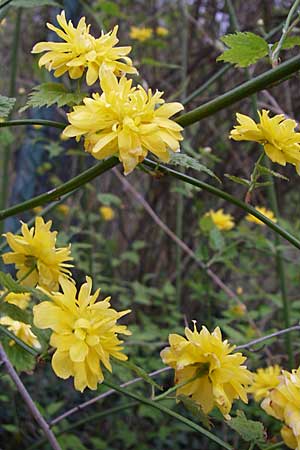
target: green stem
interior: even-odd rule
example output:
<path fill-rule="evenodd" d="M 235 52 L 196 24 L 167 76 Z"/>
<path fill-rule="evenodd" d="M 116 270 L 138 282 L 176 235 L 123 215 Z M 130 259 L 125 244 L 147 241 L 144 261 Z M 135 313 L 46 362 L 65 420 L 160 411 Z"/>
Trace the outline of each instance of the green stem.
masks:
<path fill-rule="evenodd" d="M 69 432 L 78 427 L 85 424 L 104 417 L 110 417 L 111 415 L 127 409 L 137 405 L 139 402 L 132 402 L 115 407 L 110 408 L 106 410 L 90 415 L 84 418 L 73 423 L 69 426 L 61 430 L 55 432 L 56 437 Z M 26 449 L 27 450 L 34 450 L 38 448 L 47 442 L 47 441 L 44 437 Z"/>
<path fill-rule="evenodd" d="M 265 89 L 289 76 L 300 69 L 300 56 L 297 56 L 287 61 L 275 68 L 265 72 L 252 79 L 245 82 L 222 95 L 179 117 L 176 120 L 180 125 L 184 127 L 188 126 L 214 114 L 219 111 L 249 96 L 254 93 Z"/>
<path fill-rule="evenodd" d="M 251 193 L 255 187 L 256 183 L 259 173 L 259 168 L 260 164 L 264 157 L 264 152 L 262 152 L 256 162 L 254 166 L 254 169 L 251 175 L 251 182 L 250 186 L 248 190 L 248 193 Z"/>
<path fill-rule="evenodd" d="M 52 127 L 62 129 L 63 129 L 68 125 L 65 123 L 48 120 L 40 119 L 21 119 L 19 120 L 12 120 L 0 122 L 0 128 L 3 127 L 22 126 L 35 125 L 39 125 Z"/>
<path fill-rule="evenodd" d="M 174 177 L 194 186 L 198 187 L 209 192 L 214 195 L 223 199 L 231 203 L 256 217 L 264 223 L 271 229 L 283 237 L 288 241 L 294 246 L 300 250 L 300 241 L 294 236 L 284 229 L 279 225 L 268 218 L 255 209 L 255 208 L 239 199 L 234 197 L 230 194 L 202 181 L 181 173 L 175 170 L 162 165 L 159 166 L 159 171 Z M 144 164 L 154 170 L 158 164 L 153 161 L 146 158 L 143 163 Z"/>
<path fill-rule="evenodd" d="M 5 210 L 0 211 L 0 221 L 6 218 L 31 209 L 37 206 L 42 205 L 51 201 L 56 200 L 63 195 L 68 193 L 74 190 L 88 182 L 107 171 L 118 164 L 119 160 L 115 157 L 112 157 L 103 162 L 99 163 L 83 172 L 60 186 L 48 192 L 27 200 L 24 202 L 11 207 Z"/>
<path fill-rule="evenodd" d="M 210 432 L 204 428 L 183 416 L 168 408 L 163 405 L 133 393 L 118 386 L 110 382 L 104 381 L 103 384 L 110 388 L 111 388 L 124 395 L 138 401 L 139 402 L 158 410 L 176 419 L 187 426 L 205 436 L 227 450 L 233 450 L 231 446 L 221 439 Z"/>
<path fill-rule="evenodd" d="M 279 56 L 281 50 L 285 40 L 289 32 L 291 31 L 289 27 L 291 21 L 297 8 L 298 8 L 300 1 L 300 0 L 296 0 L 292 6 L 288 14 L 282 30 L 282 34 L 277 46 L 276 47 L 274 51 L 271 55 L 272 64 L 277 65 Z"/>
<path fill-rule="evenodd" d="M 283 441 L 279 441 L 281 442 L 278 442 L 267 447 L 264 447 L 264 450 L 270 450 L 281 449 L 283 445 L 284 446 L 285 445 Z"/>
<path fill-rule="evenodd" d="M 17 336 L 12 333 L 4 326 L 0 325 L 0 332 L 1 332 L 10 338 L 26 351 L 35 357 L 38 356 L 39 352 L 32 347 L 28 345 L 23 341 L 17 337 Z"/>
<path fill-rule="evenodd" d="M 18 63 L 18 54 L 20 37 L 20 33 L 22 13 L 21 7 L 17 12 L 16 22 L 14 32 L 13 38 L 13 42 L 11 54 L 11 69 L 9 89 L 9 97 L 14 97 L 15 95 L 17 67 Z M 7 144 L 3 150 L 2 182 L 1 186 L 0 210 L 6 207 L 9 189 L 9 168 L 11 157 L 11 144 Z M 4 226 L 3 223 L 0 223 L 0 235 L 2 234 Z"/>

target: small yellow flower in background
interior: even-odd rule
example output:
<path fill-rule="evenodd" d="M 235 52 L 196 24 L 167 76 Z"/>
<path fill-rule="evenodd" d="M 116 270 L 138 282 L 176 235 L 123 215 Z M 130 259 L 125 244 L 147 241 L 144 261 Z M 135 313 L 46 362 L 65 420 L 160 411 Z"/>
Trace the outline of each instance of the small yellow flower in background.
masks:
<path fill-rule="evenodd" d="M 247 308 L 244 303 L 239 303 L 239 304 L 232 306 L 229 310 L 229 312 L 233 314 L 233 315 L 238 317 L 242 317 L 246 314 L 247 310 Z"/>
<path fill-rule="evenodd" d="M 244 291 L 243 287 L 239 286 L 238 286 L 236 290 L 236 293 L 239 295 L 243 295 Z"/>
<path fill-rule="evenodd" d="M 42 329 L 51 328 L 53 332 L 49 343 L 56 349 L 52 359 L 52 367 L 57 376 L 64 379 L 73 376 L 75 389 L 82 392 L 87 387 L 94 390 L 104 379 L 100 363 L 111 372 L 110 356 L 119 360 L 126 360 L 127 356 L 122 353 L 122 344 L 117 335 L 119 333 L 127 335 L 131 334 L 125 325 L 117 325 L 117 320 L 131 311 L 129 310 L 118 312 L 110 307 L 110 296 L 101 301 L 96 302 L 99 295 L 100 289 L 91 295 L 92 283 L 91 277 L 86 277 L 86 283 L 82 285 L 77 297 L 76 286 L 70 281 L 62 278 L 61 283 L 63 293 L 55 292 L 50 295 L 51 301 L 43 302 L 33 308 L 35 326 Z"/>
<path fill-rule="evenodd" d="M 24 87 L 20 87 L 18 90 L 18 93 L 21 95 L 25 93 L 26 92 Z"/>
<path fill-rule="evenodd" d="M 100 82 L 103 92 L 100 96 L 97 92 L 92 97 L 83 99 L 84 105 L 75 106 L 72 112 L 67 115 L 71 125 L 67 126 L 63 133 L 66 137 L 75 137 L 78 141 L 81 136 L 85 136 L 85 149 L 97 159 L 102 159 L 117 154 L 124 167 L 125 174 L 129 174 L 147 155 L 149 150 L 166 163 L 170 158 L 169 149 L 175 152 L 179 151 L 179 142 L 183 139 L 181 135 L 182 127 L 169 118 L 184 108 L 180 103 L 165 103 L 162 97 L 162 92 L 157 91 L 153 94 L 150 88 L 147 93 L 142 86 L 132 87 L 132 81 L 123 77 L 118 81 L 113 72 L 104 70 Z"/>
<path fill-rule="evenodd" d="M 257 369 L 256 373 L 254 373 L 253 382 L 249 389 L 249 393 L 253 393 L 255 401 L 259 401 L 268 396 L 271 390 L 275 388 L 279 385 L 280 381 L 281 368 L 277 365 L 273 366 L 270 366 L 266 368 L 261 368 Z"/>
<path fill-rule="evenodd" d="M 43 211 L 43 207 L 42 206 L 38 206 L 34 208 L 33 209 L 34 213 L 38 215 L 39 214 Z"/>
<path fill-rule="evenodd" d="M 9 332 L 10 331 L 17 337 L 28 345 L 37 349 L 42 348 L 35 334 L 31 330 L 31 326 L 22 322 L 17 321 L 12 319 L 8 316 L 4 316 L 0 318 L 0 324 L 8 327 Z M 15 341 L 11 340 L 9 345 L 14 345 Z"/>
<path fill-rule="evenodd" d="M 115 212 L 114 211 L 111 207 L 107 206 L 101 206 L 99 209 L 99 211 L 101 215 L 105 221 L 109 221 L 113 220 L 115 216 Z"/>
<path fill-rule="evenodd" d="M 262 144 L 267 155 L 272 161 L 284 166 L 288 163 L 293 164 L 296 168 L 298 174 L 300 175 L 300 133 L 294 132 L 297 124 L 293 119 L 285 119 L 284 114 L 276 115 L 270 119 L 268 110 L 262 110 L 262 112 L 258 112 L 259 116 L 260 122 L 256 123 L 248 116 L 238 113 L 236 115 L 238 123 L 230 133 L 230 138 L 239 141 L 254 141 Z"/>
<path fill-rule="evenodd" d="M 264 207 L 258 207 L 260 206 L 254 208 L 256 209 L 256 210 L 271 220 L 275 223 L 277 222 L 277 220 L 273 212 L 270 210 Z M 265 223 L 261 221 L 261 220 L 250 214 L 249 213 L 246 217 L 246 220 L 249 222 L 255 223 L 261 225 L 261 226 L 265 226 Z"/>
<path fill-rule="evenodd" d="M 34 124 L 33 127 L 34 129 L 38 129 L 37 130 L 42 128 L 43 126 L 39 124 Z"/>
<path fill-rule="evenodd" d="M 261 404 L 261 406 L 264 410 L 268 414 L 278 419 L 284 423 L 281 433 L 283 439 L 288 447 L 299 450 L 300 448 L 300 369 L 296 369 L 291 372 L 283 371 L 279 378 L 280 378 L 280 384 L 270 391 L 268 395 Z"/>
<path fill-rule="evenodd" d="M 20 308 L 21 309 L 26 309 L 30 301 L 30 293 L 18 293 L 10 292 L 6 295 L 5 291 L 0 291 L 0 296 L 5 295 L 4 301 L 8 303 L 12 304 Z"/>
<path fill-rule="evenodd" d="M 153 32 L 152 28 L 146 27 L 137 27 L 133 26 L 130 28 L 130 32 L 129 35 L 131 39 L 137 40 L 141 42 L 143 42 L 150 39 L 152 37 L 153 33 Z"/>
<path fill-rule="evenodd" d="M 169 32 L 170 31 L 166 28 L 162 26 L 158 26 L 156 29 L 156 34 L 161 37 L 165 37 L 168 36 Z"/>
<path fill-rule="evenodd" d="M 15 235 L 10 232 L 4 234 L 10 247 L 14 251 L 3 254 L 2 257 L 5 264 L 15 264 L 17 271 L 17 279 L 19 280 L 26 276 L 24 280 L 19 283 L 25 286 L 34 287 L 38 284 L 41 287 L 48 290 L 58 290 L 60 276 L 70 277 L 71 273 L 68 268 L 73 267 L 66 262 L 73 259 L 70 255 L 70 247 L 56 248 L 56 241 L 57 231 L 50 232 L 52 221 L 45 222 L 41 216 L 35 217 L 35 226 L 29 229 L 27 225 L 23 222 L 21 230 L 23 235 Z"/>
<path fill-rule="evenodd" d="M 65 204 L 61 204 L 57 206 L 57 210 L 61 213 L 66 216 L 69 215 L 70 211 L 70 209 L 69 205 Z"/>
<path fill-rule="evenodd" d="M 81 78 L 86 69 L 86 81 L 89 86 L 95 83 L 100 76 L 100 68 L 104 66 L 119 76 L 123 73 L 137 73 L 136 69 L 132 66 L 132 62 L 130 58 L 126 56 L 131 50 L 131 46 L 121 47 L 115 47 L 119 41 L 117 37 L 118 26 L 115 26 L 113 30 L 96 38 L 89 33 L 90 25 L 86 25 L 85 17 L 82 17 L 75 28 L 71 21 L 67 21 L 63 10 L 60 15 L 57 15 L 57 20 L 61 30 L 48 22 L 47 27 L 54 32 L 65 42 L 41 42 L 36 44 L 32 49 L 32 53 L 36 53 L 47 52 L 39 59 L 39 67 L 45 66 L 48 71 L 54 70 L 54 76 L 59 77 L 68 72 L 71 79 L 76 79 Z"/>
<path fill-rule="evenodd" d="M 229 214 L 225 214 L 223 209 L 216 210 L 218 211 L 211 210 L 205 214 L 206 217 L 210 217 L 215 225 L 219 230 L 223 230 L 228 231 L 232 229 L 235 225 L 233 216 Z"/>
<path fill-rule="evenodd" d="M 206 414 L 210 412 L 214 406 L 218 407 L 222 414 L 228 419 L 233 400 L 240 398 L 247 404 L 247 388 L 252 379 L 252 375 L 243 364 L 246 359 L 241 353 L 232 353 L 235 347 L 230 345 L 227 340 L 223 341 L 219 326 L 211 333 L 203 326 L 199 334 L 194 323 L 194 330 L 185 327 L 185 332 L 186 338 L 176 334 L 169 335 L 169 340 L 170 346 L 161 351 L 161 357 L 164 363 L 175 369 L 175 384 L 181 383 L 199 375 L 199 377 L 176 390 L 177 395 L 183 395 L 191 397 L 193 401 L 200 405 L 203 410 Z"/>

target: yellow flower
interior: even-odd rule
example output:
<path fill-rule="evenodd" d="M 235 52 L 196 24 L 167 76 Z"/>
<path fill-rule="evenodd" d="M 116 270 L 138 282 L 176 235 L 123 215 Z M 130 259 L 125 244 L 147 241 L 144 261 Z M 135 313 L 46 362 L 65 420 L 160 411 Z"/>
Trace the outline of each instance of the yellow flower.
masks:
<path fill-rule="evenodd" d="M 249 387 L 249 392 L 253 393 L 255 401 L 259 401 L 268 396 L 271 390 L 279 385 L 280 381 L 281 368 L 277 365 L 273 366 L 270 366 L 264 369 L 263 368 L 259 368 L 254 375 L 253 382 L 250 388 Z"/>
<path fill-rule="evenodd" d="M 29 229 L 26 223 L 22 223 L 22 235 L 15 235 L 9 232 L 4 235 L 10 248 L 14 251 L 3 254 L 2 257 L 5 264 L 15 264 L 17 269 L 17 277 L 20 281 L 24 277 L 26 277 L 20 284 L 31 287 L 38 285 L 50 291 L 58 289 L 58 281 L 61 274 L 68 278 L 71 274 L 68 268 L 73 266 L 65 262 L 72 260 L 70 253 L 70 247 L 55 248 L 57 232 L 50 232 L 52 221 L 45 222 L 41 216 L 35 217 L 35 226 Z"/>
<path fill-rule="evenodd" d="M 81 286 L 78 296 L 76 288 L 72 282 L 63 278 L 61 282 L 63 293 L 55 292 L 50 295 L 51 301 L 43 302 L 33 308 L 35 326 L 44 329 L 49 328 L 53 330 L 50 343 L 56 350 L 52 359 L 52 367 L 57 376 L 64 379 L 74 376 L 74 385 L 76 390 L 82 391 L 87 387 L 93 390 L 104 380 L 100 362 L 111 372 L 110 356 L 120 360 L 126 360 L 127 356 L 122 353 L 122 342 L 118 338 L 117 333 L 130 334 L 126 326 L 116 324 L 117 320 L 129 312 L 129 310 L 118 312 L 110 307 L 110 297 L 96 303 L 100 289 L 91 295 L 92 279 L 86 276 L 86 283 Z"/>
<path fill-rule="evenodd" d="M 283 371 L 280 377 L 280 382 L 277 387 L 270 391 L 269 395 L 262 402 L 261 407 L 270 415 L 284 422 L 284 426 L 282 430 L 282 436 L 289 447 L 300 450 L 300 368 L 291 372 Z"/>
<path fill-rule="evenodd" d="M 37 130 L 42 128 L 43 126 L 39 124 L 34 124 L 33 127 L 34 129 L 38 129 Z"/>
<path fill-rule="evenodd" d="M 262 110 L 262 112 L 258 112 L 260 121 L 257 125 L 249 116 L 237 113 L 237 119 L 238 123 L 230 133 L 230 138 L 239 141 L 245 140 L 250 141 L 254 141 L 262 144 L 267 155 L 272 161 L 284 166 L 288 163 L 293 164 L 296 168 L 298 174 L 300 174 L 300 134 L 294 131 L 297 125 L 295 121 L 291 119 L 285 119 L 284 114 L 276 115 L 270 119 L 268 110 Z"/>
<path fill-rule="evenodd" d="M 101 215 L 105 221 L 109 221 L 113 220 L 115 215 L 114 211 L 111 207 L 107 206 L 101 206 L 99 209 L 99 211 Z"/>
<path fill-rule="evenodd" d="M 293 449 L 297 449 L 299 450 L 299 448 L 296 436 L 294 434 L 292 429 L 285 425 L 281 428 L 281 435 L 285 444 L 290 448 Z"/>
<path fill-rule="evenodd" d="M 20 308 L 21 309 L 26 309 L 29 303 L 30 299 L 30 293 L 18 293 L 10 292 L 6 295 L 5 291 L 0 291 L 0 296 L 5 295 L 4 301 L 8 303 L 12 304 Z"/>
<path fill-rule="evenodd" d="M 66 137 L 74 137 L 78 140 L 85 134 L 85 149 L 97 159 L 103 159 L 118 153 L 120 161 L 124 164 L 125 174 L 130 173 L 147 155 L 149 150 L 164 162 L 170 161 L 169 149 L 175 152 L 179 150 L 179 141 L 183 139 L 180 132 L 183 128 L 169 118 L 184 108 L 180 103 L 164 103 L 161 92 L 152 93 L 150 88 L 147 93 L 141 86 L 137 88 L 132 87 L 132 81 L 122 77 L 119 81 L 111 71 L 103 71 L 100 82 L 103 92 L 100 96 L 97 92 L 92 97 L 83 99 L 84 105 L 75 106 L 72 112 L 67 115 L 71 125 L 67 126 L 63 133 Z"/>
<path fill-rule="evenodd" d="M 131 39 L 137 40 L 141 42 L 143 42 L 151 38 L 153 33 L 153 31 L 151 28 L 147 27 L 138 27 L 132 26 L 130 29 L 130 33 L 129 35 Z"/>
<path fill-rule="evenodd" d="M 0 318 L 0 324 L 8 327 L 9 332 L 10 331 L 17 337 L 28 345 L 37 349 L 42 348 L 35 334 L 31 330 L 31 326 L 22 322 L 16 321 L 12 319 L 8 316 L 4 316 Z M 9 345 L 14 345 L 15 341 L 11 340 Z"/>
<path fill-rule="evenodd" d="M 156 34 L 161 37 L 166 37 L 169 33 L 168 29 L 162 26 L 158 26 L 156 29 Z"/>
<path fill-rule="evenodd" d="M 225 214 L 223 209 L 220 209 L 216 211 L 211 210 L 207 213 L 205 215 L 206 217 L 210 217 L 215 225 L 219 230 L 223 230 L 228 231 L 232 229 L 235 225 L 233 216 L 229 214 Z"/>
<path fill-rule="evenodd" d="M 273 212 L 264 207 L 260 207 L 259 206 L 255 207 L 256 210 L 271 220 L 275 223 L 277 222 L 277 220 Z M 250 214 L 249 213 L 246 217 L 246 220 L 249 222 L 255 223 L 260 225 L 265 226 L 265 223 L 261 221 L 261 220 Z"/>
<path fill-rule="evenodd" d="M 70 210 L 70 209 L 69 205 L 65 204 L 61 204 L 57 206 L 57 210 L 63 214 L 63 215 L 67 216 L 69 214 Z"/>
<path fill-rule="evenodd" d="M 251 382 L 251 374 L 243 364 L 246 359 L 241 353 L 232 353 L 235 347 L 230 345 L 227 340 L 223 341 L 219 326 L 211 333 L 203 326 L 199 334 L 194 323 L 194 329 L 192 332 L 189 328 L 185 328 L 185 332 L 186 338 L 176 334 L 170 334 L 169 339 L 170 346 L 161 351 L 161 357 L 164 363 L 175 369 L 175 384 L 181 383 L 199 375 L 199 377 L 176 390 L 177 395 L 183 395 L 191 397 L 196 403 L 200 405 L 204 412 L 209 413 L 216 405 L 227 419 L 229 415 L 231 409 L 233 400 L 240 398 L 247 404 L 247 387 Z"/>
<path fill-rule="evenodd" d="M 117 37 L 118 26 L 115 26 L 113 30 L 96 38 L 89 33 L 90 25 L 86 25 L 85 17 L 82 17 L 75 28 L 71 21 L 67 22 L 64 11 L 56 17 L 61 29 L 49 23 L 46 25 L 49 29 L 54 31 L 64 42 L 41 42 L 36 44 L 32 50 L 32 53 L 36 53 L 47 52 L 39 59 L 39 66 L 45 66 L 48 71 L 54 70 L 54 76 L 59 77 L 68 72 L 71 79 L 76 79 L 81 78 L 86 69 L 86 81 L 88 85 L 94 84 L 99 77 L 101 67 L 104 66 L 112 71 L 118 76 L 124 73 L 137 73 L 136 69 L 132 67 L 132 62 L 130 58 L 126 56 L 130 51 L 132 47 L 115 47 L 119 41 Z"/>

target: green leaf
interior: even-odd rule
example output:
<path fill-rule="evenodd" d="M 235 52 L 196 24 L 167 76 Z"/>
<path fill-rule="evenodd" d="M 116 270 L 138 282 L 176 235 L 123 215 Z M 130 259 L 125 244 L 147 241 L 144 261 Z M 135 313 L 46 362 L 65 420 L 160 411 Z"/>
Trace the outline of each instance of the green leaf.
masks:
<path fill-rule="evenodd" d="M 45 6 L 61 6 L 59 3 L 53 0 L 13 0 L 10 4 L 10 5 L 15 7 L 30 8 Z"/>
<path fill-rule="evenodd" d="M 11 319 L 22 322 L 26 323 L 30 323 L 30 319 L 27 311 L 23 310 L 16 306 L 16 305 L 5 302 L 3 302 L 0 306 L 0 311 L 2 315 L 6 315 L 10 317 Z"/>
<path fill-rule="evenodd" d="M 212 219 L 209 215 L 204 215 L 199 221 L 199 226 L 202 231 L 206 233 L 211 231 L 215 227 L 214 223 Z"/>
<path fill-rule="evenodd" d="M 255 63 L 260 59 L 268 55 L 269 50 L 268 43 L 261 37 L 253 33 L 249 32 L 236 32 L 238 33 L 225 35 L 221 39 L 226 45 L 229 49 L 225 50 L 219 57 L 218 55 L 217 61 L 221 61 L 228 62 L 234 64 L 239 67 L 247 67 Z"/>
<path fill-rule="evenodd" d="M 11 275 L 0 271 L 0 285 L 4 288 L 11 292 L 19 293 L 23 293 L 30 292 L 30 289 L 27 288 L 19 284 L 13 279 Z"/>
<path fill-rule="evenodd" d="M 214 172 L 204 165 L 200 163 L 194 158 L 185 154 L 177 153 L 172 153 L 170 160 L 167 165 L 180 166 L 186 168 L 186 169 L 190 168 L 195 170 L 199 172 L 204 172 L 218 180 L 221 183 L 220 179 L 213 173 Z"/>
<path fill-rule="evenodd" d="M 257 165 L 258 168 L 260 173 L 263 174 L 268 174 L 273 176 L 284 180 L 289 181 L 289 178 L 288 178 L 280 173 L 276 172 L 272 170 L 267 167 L 259 165 Z"/>
<path fill-rule="evenodd" d="M 196 404 L 192 399 L 184 395 L 178 395 L 180 396 L 176 396 L 177 400 L 181 401 L 187 410 L 191 412 L 192 415 L 204 425 L 207 429 L 211 429 L 212 425 L 212 424 L 209 418 L 203 411 L 200 405 Z"/>
<path fill-rule="evenodd" d="M 220 232 L 218 228 L 215 227 L 211 229 L 209 233 L 209 243 L 211 248 L 216 251 L 219 251 L 223 249 L 225 245 L 225 241 L 223 236 L 221 232 Z"/>
<path fill-rule="evenodd" d="M 232 175 L 226 173 L 225 176 L 227 178 L 236 183 L 241 184 L 245 186 L 249 187 L 251 183 L 249 180 Z"/>
<path fill-rule="evenodd" d="M 16 98 L 12 98 L 0 95 L 0 118 L 4 118 L 7 117 L 13 108 L 16 101 Z"/>
<path fill-rule="evenodd" d="M 179 69 L 182 67 L 176 64 L 173 64 L 159 61 L 149 57 L 144 57 L 143 59 L 142 57 L 141 64 L 144 65 L 148 65 L 154 67 L 162 68 L 175 69 Z"/>
<path fill-rule="evenodd" d="M 112 205 L 119 206 L 121 205 L 121 201 L 120 198 L 113 194 L 109 193 L 101 193 L 103 194 L 98 194 L 97 197 L 98 201 L 102 203 L 103 205 L 108 206 Z"/>
<path fill-rule="evenodd" d="M 162 391 L 163 389 L 160 385 L 155 382 L 154 379 L 151 378 L 146 371 L 132 362 L 130 361 L 122 361 L 116 360 L 117 363 L 122 365 L 126 367 L 132 371 L 139 377 L 152 386 Z"/>
<path fill-rule="evenodd" d="M 21 372 L 22 371 L 32 371 L 35 366 L 35 357 L 21 347 L 15 343 L 11 346 L 11 340 L 6 336 L 1 335 L 1 342 L 8 357 L 10 361 L 17 371 Z"/>
<path fill-rule="evenodd" d="M 283 43 L 282 48 L 283 49 L 289 49 L 300 45 L 300 36 L 290 36 L 286 37 Z M 278 41 L 275 45 L 274 43 L 275 48 L 278 44 Z M 272 49 L 273 51 L 273 46 Z"/>
<path fill-rule="evenodd" d="M 108 15 L 115 17 L 120 17 L 121 15 L 120 7 L 117 5 L 115 1 L 101 1 L 100 3 L 96 4 L 95 5 L 96 9 L 101 11 Z"/>
<path fill-rule="evenodd" d="M 247 442 L 251 442 L 256 443 L 265 441 L 265 434 L 263 424 L 260 422 L 247 419 L 243 411 L 239 410 L 237 412 L 237 416 L 228 421 L 227 422 L 228 426 L 234 430 Z"/>
<path fill-rule="evenodd" d="M 69 92 L 63 84 L 57 83 L 44 83 L 33 88 L 33 89 L 29 95 L 27 103 L 20 109 L 20 113 L 26 110 L 30 107 L 49 107 L 55 104 L 59 107 L 66 106 L 64 105 L 72 106 L 81 103 L 86 94 L 77 92 Z"/>

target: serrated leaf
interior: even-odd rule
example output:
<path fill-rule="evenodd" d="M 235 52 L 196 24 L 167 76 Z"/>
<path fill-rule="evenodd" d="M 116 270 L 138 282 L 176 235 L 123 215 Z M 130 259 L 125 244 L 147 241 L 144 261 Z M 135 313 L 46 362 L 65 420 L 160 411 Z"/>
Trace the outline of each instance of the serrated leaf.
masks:
<path fill-rule="evenodd" d="M 249 32 L 237 32 L 237 33 L 225 35 L 221 39 L 226 45 L 229 49 L 225 50 L 219 57 L 218 55 L 217 61 L 221 61 L 228 62 L 234 64 L 239 67 L 247 67 L 255 63 L 260 59 L 268 55 L 269 50 L 268 43 L 261 37 L 253 33 Z"/>
<path fill-rule="evenodd" d="M 175 398 L 180 401 L 181 401 L 187 410 L 191 412 L 191 414 L 203 424 L 207 429 L 211 429 L 212 425 L 212 424 L 208 416 L 205 414 L 200 405 L 196 404 L 192 399 L 184 395 L 180 395 Z"/>
<path fill-rule="evenodd" d="M 155 388 L 156 388 L 162 391 L 163 390 L 162 386 L 161 386 L 154 381 L 155 380 L 151 378 L 146 371 L 145 371 L 140 367 L 136 365 L 130 361 L 117 361 L 118 363 L 126 367 L 132 371 L 146 382 Z"/>
<path fill-rule="evenodd" d="M 9 360 L 18 372 L 25 371 L 32 371 L 35 366 L 36 361 L 34 356 L 29 353 L 20 346 L 16 344 L 11 345 L 11 340 L 6 336 L 1 335 L 1 342 L 7 355 Z"/>
<path fill-rule="evenodd" d="M 199 225 L 200 229 L 204 232 L 208 232 L 214 228 L 215 227 L 214 223 L 212 219 L 209 215 L 204 215 L 199 221 Z"/>
<path fill-rule="evenodd" d="M 247 419 L 243 411 L 239 410 L 237 412 L 237 416 L 228 421 L 227 422 L 228 426 L 234 430 L 247 442 L 251 442 L 256 443 L 265 441 L 265 434 L 263 424 L 260 422 Z"/>
<path fill-rule="evenodd" d="M 16 305 L 4 302 L 0 305 L 0 312 L 2 315 L 6 315 L 10 317 L 11 319 L 25 323 L 30 323 L 30 320 L 28 312 L 17 307 Z"/>
<path fill-rule="evenodd" d="M 300 45 L 300 36 L 290 36 L 286 37 L 283 43 L 281 48 L 284 49 L 289 49 Z M 274 43 L 275 49 L 278 43 L 278 41 L 275 45 Z M 273 46 L 272 49 L 273 51 Z"/>
<path fill-rule="evenodd" d="M 16 7 L 29 8 L 45 6 L 61 6 L 59 3 L 53 0 L 14 0 L 9 4 L 12 6 Z"/>
<path fill-rule="evenodd" d="M 7 117 L 13 108 L 16 101 L 16 98 L 12 98 L 0 95 L 0 118 L 4 118 Z"/>
<path fill-rule="evenodd" d="M 249 187 L 251 183 L 250 182 L 249 180 L 232 175 L 226 173 L 225 176 L 227 178 L 236 183 L 241 184 L 245 186 Z"/>
<path fill-rule="evenodd" d="M 0 271 L 0 285 L 4 288 L 11 292 L 19 293 L 23 293 L 30 292 L 30 289 L 27 288 L 19 284 L 13 279 L 11 275 Z"/>
<path fill-rule="evenodd" d="M 44 83 L 33 88 L 31 92 L 28 97 L 27 103 L 20 110 L 21 113 L 30 107 L 49 107 L 55 104 L 59 107 L 66 106 L 64 105 L 72 106 L 81 103 L 86 94 L 78 92 L 69 92 L 63 84 L 59 83 Z"/>
<path fill-rule="evenodd" d="M 219 251 L 223 249 L 225 245 L 225 241 L 223 236 L 221 232 L 220 232 L 218 228 L 215 227 L 211 229 L 209 233 L 209 243 L 211 248 L 216 251 Z"/>
<path fill-rule="evenodd" d="M 258 168 L 261 174 L 269 174 L 275 177 L 289 181 L 289 178 L 288 178 L 280 173 L 276 172 L 272 170 L 267 167 L 259 165 L 257 165 Z"/>
<path fill-rule="evenodd" d="M 215 175 L 213 171 L 204 165 L 200 163 L 194 158 L 188 155 L 179 153 L 173 153 L 171 156 L 170 160 L 167 165 L 180 166 L 186 168 L 190 168 L 200 172 L 204 172 L 218 180 L 221 184 L 221 180 Z"/>

